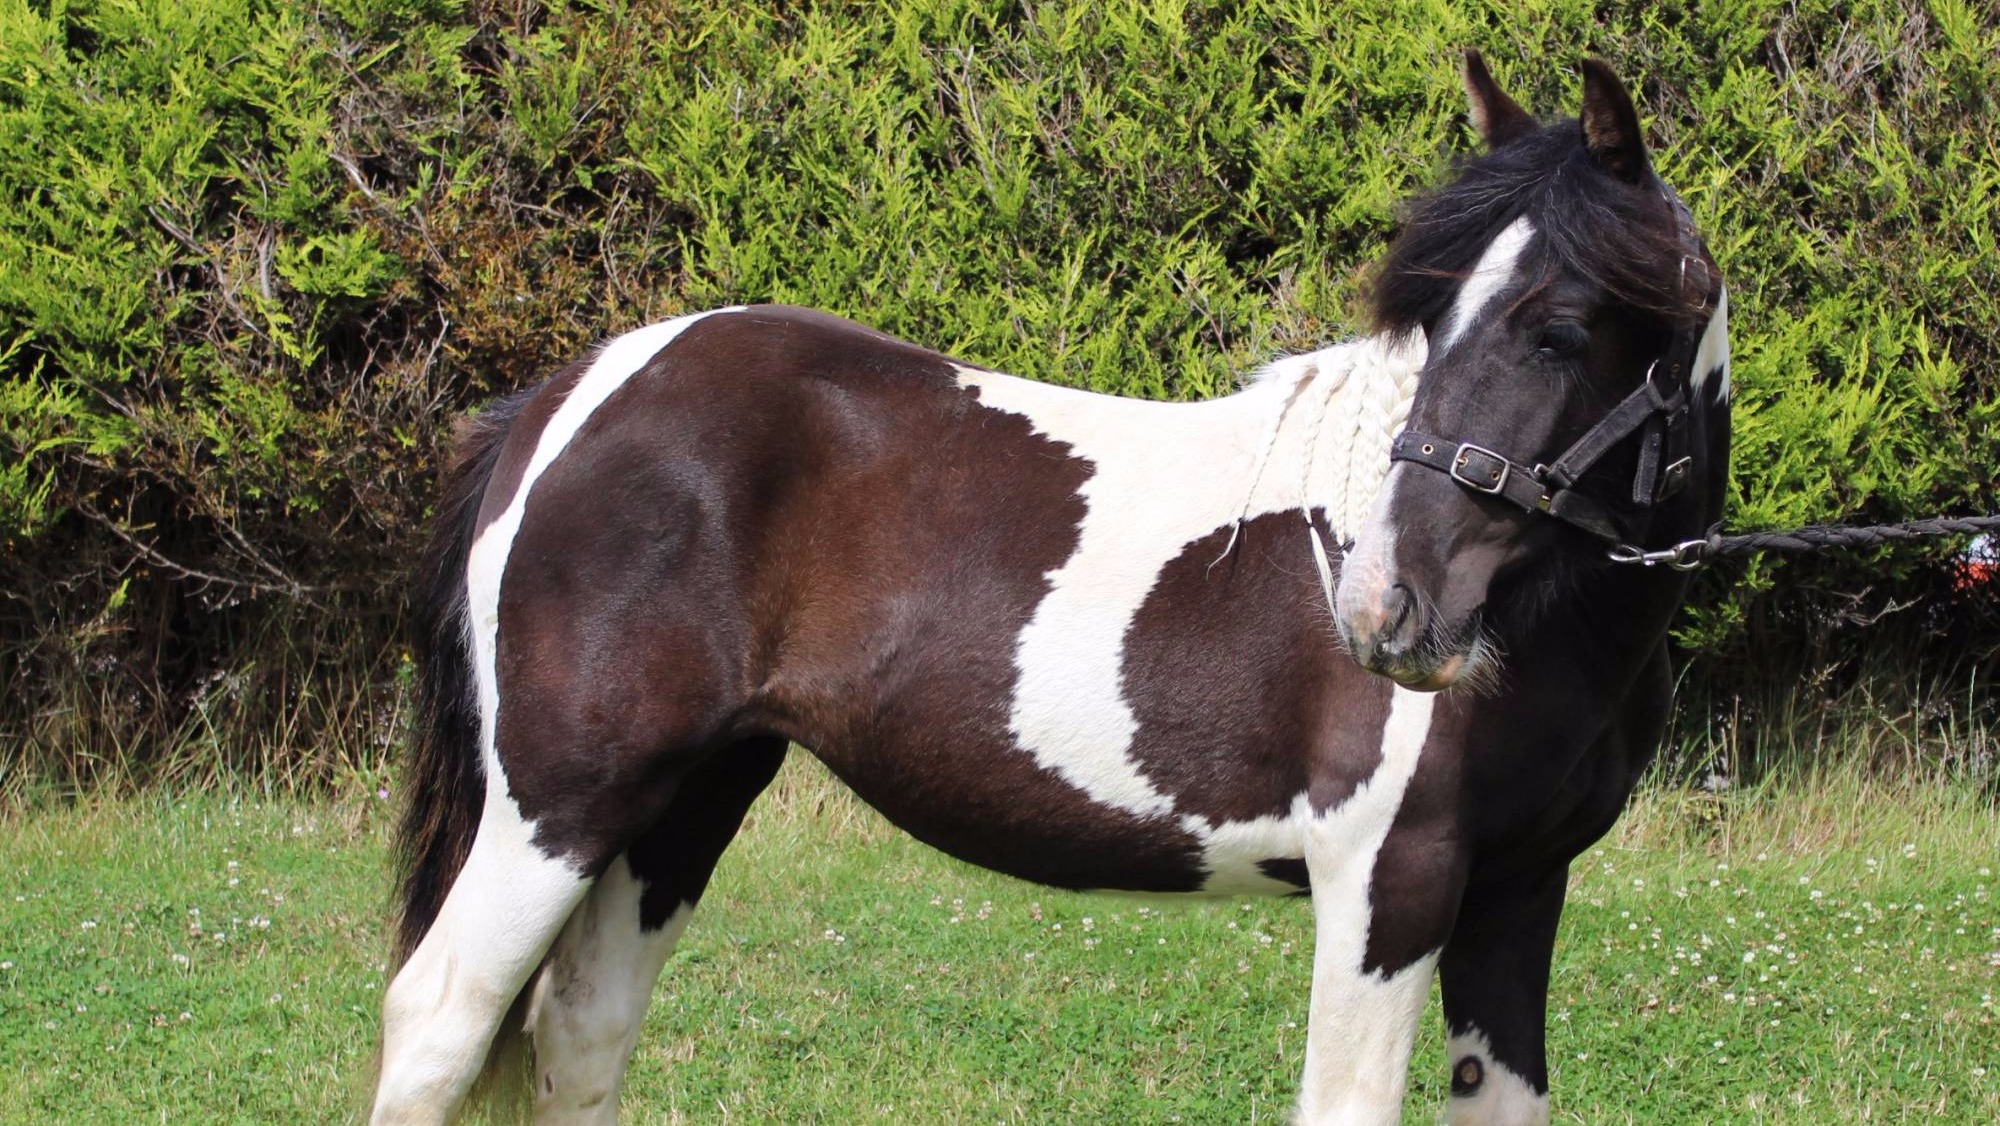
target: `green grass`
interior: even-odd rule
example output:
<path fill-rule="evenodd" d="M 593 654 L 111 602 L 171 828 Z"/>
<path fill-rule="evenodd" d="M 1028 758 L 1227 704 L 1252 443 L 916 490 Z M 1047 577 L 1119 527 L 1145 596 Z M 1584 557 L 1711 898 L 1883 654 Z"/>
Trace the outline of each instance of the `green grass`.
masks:
<path fill-rule="evenodd" d="M 1192 907 L 1051 892 L 965 869 L 903 838 L 809 770 L 792 770 L 757 810 L 660 988 L 626 1094 L 626 1119 L 644 1122 L 1283 1122 L 1300 1065 L 1311 940 L 1308 906 L 1292 901 L 1223 902 Z M 2000 1119 L 1999 821 L 1990 803 L 1955 785 L 1874 784 L 1854 772 L 1722 798 L 1660 791 L 1645 795 L 1615 835 L 1577 864 L 1552 997 L 1551 1045 L 1558 1122 L 1992 1122 Z M 0 826 L 0 1121 L 335 1121 L 356 1116 L 369 1081 L 381 984 L 389 809 L 372 795 L 331 802 L 147 798 L 35 813 Z M 1445 1096 L 1435 1011 L 1425 1024 L 1408 1120 L 1432 1122 Z"/>

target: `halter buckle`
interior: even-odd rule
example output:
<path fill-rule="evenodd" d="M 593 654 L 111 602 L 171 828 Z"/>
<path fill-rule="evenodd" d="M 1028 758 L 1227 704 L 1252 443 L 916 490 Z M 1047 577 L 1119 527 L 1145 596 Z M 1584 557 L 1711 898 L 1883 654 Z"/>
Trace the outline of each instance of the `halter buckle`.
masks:
<path fill-rule="evenodd" d="M 1472 490 L 1490 495 L 1496 495 L 1503 492 L 1514 465 L 1499 453 L 1472 443 L 1461 443 L 1452 460 L 1448 473 L 1453 479 Z M 1475 464 L 1474 457 L 1485 459 Z"/>

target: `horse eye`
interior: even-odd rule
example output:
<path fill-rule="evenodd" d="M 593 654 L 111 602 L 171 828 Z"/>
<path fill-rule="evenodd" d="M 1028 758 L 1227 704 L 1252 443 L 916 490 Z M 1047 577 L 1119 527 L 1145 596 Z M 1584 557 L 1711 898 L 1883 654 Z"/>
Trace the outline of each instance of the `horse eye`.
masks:
<path fill-rule="evenodd" d="M 1579 322 L 1567 320 L 1551 321 L 1544 329 L 1536 345 L 1537 352 L 1545 358 L 1557 358 L 1566 357 L 1580 351 L 1587 345 L 1589 338 L 1588 330 Z"/>

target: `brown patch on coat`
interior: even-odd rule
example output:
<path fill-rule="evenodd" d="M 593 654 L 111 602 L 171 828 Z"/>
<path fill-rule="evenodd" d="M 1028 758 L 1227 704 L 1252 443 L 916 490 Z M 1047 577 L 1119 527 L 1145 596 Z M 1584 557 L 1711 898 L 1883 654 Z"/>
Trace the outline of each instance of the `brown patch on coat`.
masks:
<path fill-rule="evenodd" d="M 1375 857 L 1369 888 L 1369 927 L 1363 961 L 1364 971 L 1388 977 L 1443 947 L 1452 931 L 1469 859 L 1461 834 L 1463 804 L 1482 800 L 1482 796 L 1464 794 L 1459 784 L 1461 748 L 1478 748 L 1470 718 L 1477 699 L 1464 693 L 1445 693 L 1435 702 L 1424 744 L 1389 831 Z"/>
<path fill-rule="evenodd" d="M 771 783 L 789 747 L 783 738 L 767 737 L 747 740 L 716 752 L 681 781 L 661 820 L 628 848 L 625 858 L 634 877 L 643 884 L 638 923 L 643 930 L 660 930 L 679 908 L 697 904 L 723 851 L 735 836 L 751 803 Z"/>
<path fill-rule="evenodd" d="M 663 812 L 678 779 L 716 750 L 750 734 L 782 735 L 812 749 L 868 801 L 921 839 L 971 862 L 1058 886 L 1192 891 L 1200 881 L 1197 842 L 1174 822 L 1108 810 L 1036 763 L 1008 731 L 1015 639 L 1075 546 L 1090 465 L 1016 415 L 984 408 L 958 382 L 947 358 L 824 314 L 780 307 L 713 316 L 691 326 L 600 407 L 534 486 L 501 590 L 501 750 L 512 792 L 544 848 L 598 867 Z"/>
<path fill-rule="evenodd" d="M 1138 725 L 1131 752 L 1141 771 L 1183 811 L 1218 823 L 1286 813 L 1302 791 L 1320 811 L 1340 803 L 1380 766 L 1380 737 L 1390 694 L 1386 680 L 1368 674 L 1341 652 L 1312 559 L 1309 533 L 1298 509 L 1246 520 L 1229 555 L 1222 555 L 1232 529 L 1227 524 L 1188 544 L 1160 573 L 1126 633 L 1124 690 Z"/>

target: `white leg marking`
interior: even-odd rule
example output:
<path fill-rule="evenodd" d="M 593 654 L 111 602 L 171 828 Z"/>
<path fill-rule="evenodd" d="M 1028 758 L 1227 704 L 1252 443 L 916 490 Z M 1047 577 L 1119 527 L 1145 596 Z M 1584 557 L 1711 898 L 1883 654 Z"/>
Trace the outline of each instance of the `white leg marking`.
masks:
<path fill-rule="evenodd" d="M 1390 1126 L 1400 1122 L 1409 1059 L 1437 957 L 1436 951 L 1386 977 L 1363 968 L 1372 918 L 1370 888 L 1375 862 L 1403 798 L 1429 730 L 1435 696 L 1396 687 L 1382 737 L 1382 761 L 1375 774 L 1342 804 L 1315 817 L 1306 830 L 1306 857 L 1311 878 L 1316 933 L 1305 1069 L 1297 1121 L 1308 1126 Z"/>
<path fill-rule="evenodd" d="M 534 1029 L 536 1122 L 542 1126 L 616 1123 L 618 1116 L 619 1094 L 629 1060 L 638 1041 L 655 982 L 692 916 L 693 906 L 682 904 L 658 931 L 640 930 L 640 900 L 644 889 L 622 857 L 612 865 L 571 917 L 552 950 L 546 967 L 536 984 L 530 1026 Z"/>
<path fill-rule="evenodd" d="M 1455 1096 L 1450 1099 L 1447 1120 L 1450 1126 L 1546 1126 L 1550 1121 L 1550 1106 L 1547 1094 L 1536 1092 L 1526 1079 L 1494 1061 L 1491 1044 L 1483 1032 L 1473 1027 L 1465 1033 L 1449 1036 L 1447 1048 L 1447 1064 L 1456 1070 L 1466 1058 L 1476 1059 L 1481 1067 L 1482 1080 L 1476 1091 L 1468 1096 Z"/>
<path fill-rule="evenodd" d="M 1727 398 L 1730 393 L 1730 350 L 1728 334 L 1728 296 L 1725 288 L 1719 292 L 1717 304 L 1699 340 L 1691 374 L 1692 386 L 1697 395 L 1703 390 L 1707 381 L 1712 378 L 1720 379 L 1712 396 L 1718 402 Z"/>
<path fill-rule="evenodd" d="M 1105 805 L 1141 816 L 1175 816 L 1177 803 L 1141 772 L 1130 753 L 1137 722 L 1123 694 L 1124 636 L 1162 569 L 1196 540 L 1238 519 L 1309 506 L 1326 508 L 1337 533 L 1362 503 L 1347 494 L 1370 489 L 1387 467 L 1390 432 L 1379 420 L 1403 418 L 1424 356 L 1422 345 L 1394 347 L 1384 338 L 1368 338 L 1277 362 L 1238 395 L 1198 404 L 1144 402 L 1088 393 L 960 367 L 960 385 L 978 388 L 982 405 L 1027 417 L 1038 431 L 1092 463 L 1093 474 L 1080 491 L 1087 508 L 1073 555 L 1047 576 L 1051 588 L 1016 641 L 1017 680 L 1009 725 L 1018 744 L 1043 766 Z M 1182 825 L 1204 841 L 1213 892 L 1296 890 L 1256 870 L 1257 859 L 1301 855 L 1300 819 L 1288 812 L 1231 825 L 1182 814 Z M 1307 529 L 1298 529 L 1300 561 L 1310 560 Z M 1277 430 L 1272 424 L 1296 391 L 1300 397 Z M 1343 441 L 1321 441 L 1322 424 Z M 1311 468 L 1302 497 L 1299 467 Z M 1260 844 L 1276 851 L 1253 855 Z"/>
<path fill-rule="evenodd" d="M 1533 224 L 1524 216 L 1515 220 L 1502 230 L 1485 249 L 1470 275 L 1462 285 L 1453 306 L 1446 316 L 1437 347 L 1440 354 L 1446 351 L 1472 327 L 1483 309 L 1506 285 L 1516 272 L 1518 260 L 1535 232 Z"/>
<path fill-rule="evenodd" d="M 567 862 L 550 858 L 530 842 L 532 827 L 518 816 L 510 799 L 489 784 L 483 819 L 473 846 L 434 924 L 386 990 L 383 1064 L 372 1120 L 376 1123 L 444 1123 L 456 1110 L 481 1068 L 499 1022 L 589 884 Z"/>
<path fill-rule="evenodd" d="M 467 584 L 469 629 L 482 723 L 481 748 L 486 787 L 481 821 L 474 844 L 433 925 L 386 992 L 384 1061 L 374 1114 L 376 1122 L 443 1122 L 456 1108 L 477 1076 L 500 1019 L 589 885 L 586 877 L 568 862 L 549 857 L 533 844 L 534 829 L 510 794 L 495 742 L 499 701 L 496 667 L 500 590 L 507 560 L 534 483 L 570 442 L 599 405 L 705 312 L 662 322 L 618 337 L 602 350 L 547 422 L 509 506 L 484 531 L 469 553 Z"/>

